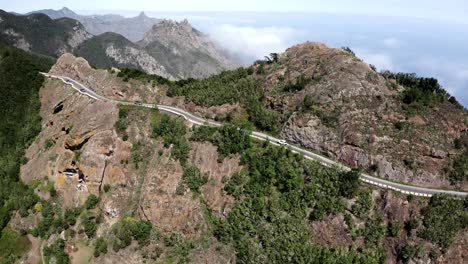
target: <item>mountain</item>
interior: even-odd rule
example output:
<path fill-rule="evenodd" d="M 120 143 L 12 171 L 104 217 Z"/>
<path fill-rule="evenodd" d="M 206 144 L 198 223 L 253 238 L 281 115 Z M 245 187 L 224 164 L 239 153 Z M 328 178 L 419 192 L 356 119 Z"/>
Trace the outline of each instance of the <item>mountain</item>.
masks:
<path fill-rule="evenodd" d="M 235 64 L 230 61 L 224 53 L 210 40 L 208 36 L 197 30 L 190 25 L 187 20 L 180 22 L 165 20 L 153 26 L 151 30 L 146 33 L 144 37 L 138 44 L 142 47 L 168 70 L 172 75 L 179 79 L 184 79 L 192 77 L 206 77 L 222 71 L 225 69 L 235 68 Z"/>
<path fill-rule="evenodd" d="M 412 97 L 423 87 L 437 88 L 431 80 L 411 79 L 416 77 L 378 73 L 348 50 L 330 48 L 320 43 L 307 43 L 290 48 L 283 54 L 272 54 L 271 59 L 201 80 L 169 81 L 159 77 L 129 70 L 113 71 L 92 68 L 84 59 L 64 53 L 48 73 L 72 78 L 106 98 L 129 102 L 138 101 L 177 106 L 197 115 L 224 123 L 222 128 L 195 126 L 182 118 L 136 105 L 117 105 L 115 101 L 97 100 L 76 91 L 60 80 L 46 78 L 39 93 L 41 122 L 39 135 L 29 135 L 35 140 L 27 149 L 19 175 L 26 186 L 20 201 L 7 208 L 14 213 L 1 218 L 7 227 L 2 233 L 0 259 L 16 248 L 16 262 L 35 263 L 41 257 L 46 262 L 65 263 L 82 259 L 96 263 L 357 263 L 463 263 L 467 240 L 466 201 L 445 196 L 419 197 L 360 183 L 358 170 L 347 172 L 312 161 L 290 151 L 288 147 L 252 140 L 248 135 L 253 128 L 267 130 L 323 154 L 327 148 L 330 157 L 346 163 L 380 155 L 392 163 L 383 168 L 400 167 L 407 155 L 414 155 L 415 163 L 406 163 L 416 172 L 426 170 L 421 163 L 429 161 L 449 163 L 458 158 L 466 147 L 462 140 L 455 146 L 448 145 L 453 139 L 462 138 L 466 112 L 441 90 Z M 432 152 L 432 148 L 450 151 L 450 155 L 443 157 L 436 151 L 430 156 L 417 156 L 420 150 Z M 426 128 L 418 120 L 402 117 L 401 113 L 418 116 L 427 122 Z M 443 179 L 442 170 L 429 164 L 435 177 Z M 363 150 L 355 157 L 348 149 Z M 399 160 L 392 156 L 392 151 L 400 154 Z M 6 189 L 4 197 L 9 198 L 10 190 Z M 334 151 L 348 154 L 337 156 Z M 414 147 L 407 147 L 410 140 Z"/>
<path fill-rule="evenodd" d="M 59 56 L 67 52 L 71 52 L 76 48 L 84 41 L 92 37 L 79 22 L 69 18 L 62 18 L 54 20 L 43 14 L 35 14 L 27 16 L 17 16 L 0 10 L 0 40 L 27 51 L 32 51 L 41 54 L 54 57 Z"/>
<path fill-rule="evenodd" d="M 461 188 L 468 191 L 468 175 L 465 170 L 468 165 L 465 149 L 468 145 L 468 112 L 432 78 L 420 78 L 413 74 L 379 73 L 348 50 L 330 48 L 321 43 L 307 43 L 289 48 L 284 54 L 273 54 L 269 61 L 260 61 L 246 71 L 224 73 L 220 76 L 198 81 L 180 87 L 174 86 L 168 92 L 174 96 L 185 96 L 185 102 L 205 107 L 216 107 L 240 104 L 240 109 L 232 112 L 247 113 L 249 119 L 258 129 L 277 134 L 288 141 L 323 154 L 333 159 L 384 178 L 426 187 Z"/>
<path fill-rule="evenodd" d="M 0 10 L 0 40 L 23 49 L 45 55 L 56 57 L 68 52 L 84 57 L 94 66 L 103 68 L 116 67 L 124 67 L 141 69 L 150 74 L 156 74 L 168 79 L 202 78 L 236 67 L 210 40 L 207 36 L 195 29 L 186 21 L 180 23 L 172 21 L 163 21 L 155 25 L 145 36 L 143 40 L 135 44 L 123 36 L 117 33 L 109 32 L 94 36 L 86 31 L 81 23 L 70 18 L 64 18 L 52 19 L 40 12 L 25 16 L 16 16 Z M 139 25 L 140 21 L 147 21 L 146 15 L 142 14 L 129 23 L 133 25 Z M 59 11 L 47 11 L 53 16 L 59 16 L 64 13 L 72 16 L 70 10 L 63 10 Z M 117 28 L 121 20 L 117 19 L 113 22 L 106 23 Z M 105 16 L 109 21 L 115 18 L 113 15 Z"/>
<path fill-rule="evenodd" d="M 108 32 L 92 38 L 84 42 L 75 50 L 74 54 L 81 57 L 87 58 L 92 65 L 103 68 L 117 67 L 122 68 L 135 68 L 142 69 L 148 73 L 155 74 L 170 79 L 175 79 L 175 77 L 167 72 L 166 68 L 158 61 L 140 47 L 119 34 Z"/>
<path fill-rule="evenodd" d="M 41 10 L 28 13 L 28 14 L 35 13 L 43 13 L 54 19 L 66 17 L 80 21 L 84 26 L 86 30 L 94 35 L 99 35 L 108 32 L 114 32 L 119 34 L 134 42 L 142 39 L 145 33 L 151 29 L 153 25 L 161 21 L 160 19 L 150 18 L 142 11 L 137 17 L 128 18 L 118 15 L 91 15 L 87 16 L 83 15 L 79 15 L 65 7 L 60 10 Z"/>
<path fill-rule="evenodd" d="M 71 18 L 77 20 L 81 16 L 77 14 L 71 10 L 65 7 L 63 7 L 63 8 L 59 10 L 47 9 L 35 11 L 30 12 L 25 14 L 27 16 L 33 14 L 44 14 L 48 16 L 53 19 L 63 18 L 64 17 Z"/>

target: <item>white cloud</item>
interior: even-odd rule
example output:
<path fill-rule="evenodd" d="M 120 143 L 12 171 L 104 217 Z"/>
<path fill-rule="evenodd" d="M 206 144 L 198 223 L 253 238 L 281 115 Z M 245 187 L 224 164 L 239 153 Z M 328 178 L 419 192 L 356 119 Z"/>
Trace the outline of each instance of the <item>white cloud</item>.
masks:
<path fill-rule="evenodd" d="M 372 52 L 368 50 L 360 48 L 355 48 L 354 51 L 359 58 L 363 59 L 364 62 L 375 65 L 379 70 L 395 70 L 396 67 L 392 59 L 389 55 L 382 53 L 378 53 Z"/>
<path fill-rule="evenodd" d="M 385 47 L 393 49 L 401 47 L 403 43 L 402 41 L 396 38 L 392 37 L 382 40 Z"/>
<path fill-rule="evenodd" d="M 287 27 L 264 27 L 260 28 L 235 26 L 226 24 L 220 26 L 216 26 L 210 29 L 209 33 L 212 38 L 220 43 L 224 48 L 233 53 L 240 54 L 249 59 L 259 59 L 273 52 L 282 52 L 287 48 L 299 42 L 300 36 L 302 36 L 304 32 Z"/>

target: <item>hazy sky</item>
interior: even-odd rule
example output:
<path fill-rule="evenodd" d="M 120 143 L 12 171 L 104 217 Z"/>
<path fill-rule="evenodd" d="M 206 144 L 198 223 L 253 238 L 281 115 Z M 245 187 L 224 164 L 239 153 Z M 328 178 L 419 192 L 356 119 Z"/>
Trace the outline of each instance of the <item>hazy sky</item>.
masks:
<path fill-rule="evenodd" d="M 373 0 L 293 0 L 286 1 L 282 0 L 232 0 L 228 1 L 212 0 L 98 0 L 72 0 L 0 0 L 0 8 L 10 11 L 24 12 L 41 9 L 52 8 L 56 9 L 65 6 L 75 10 L 135 10 L 158 11 L 250 11 L 269 12 L 274 11 L 289 12 L 293 11 L 306 12 L 322 12 L 337 13 L 366 14 L 379 14 L 393 16 L 406 16 L 423 17 L 439 19 L 445 19 L 468 23 L 468 1 L 464 0 L 383 0 L 379 1 Z"/>

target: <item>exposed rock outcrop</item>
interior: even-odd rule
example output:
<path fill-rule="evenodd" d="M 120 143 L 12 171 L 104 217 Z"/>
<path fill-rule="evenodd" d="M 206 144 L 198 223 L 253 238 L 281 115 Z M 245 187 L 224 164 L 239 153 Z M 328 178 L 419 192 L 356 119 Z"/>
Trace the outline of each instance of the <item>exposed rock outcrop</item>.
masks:
<path fill-rule="evenodd" d="M 138 44 L 142 47 L 167 69 L 176 79 L 197 78 L 206 77 L 220 72 L 227 69 L 231 69 L 237 66 L 211 41 L 208 36 L 197 30 L 190 25 L 187 20 L 179 22 L 168 20 L 164 20 L 153 26 L 151 30 L 146 33 L 144 37 Z"/>

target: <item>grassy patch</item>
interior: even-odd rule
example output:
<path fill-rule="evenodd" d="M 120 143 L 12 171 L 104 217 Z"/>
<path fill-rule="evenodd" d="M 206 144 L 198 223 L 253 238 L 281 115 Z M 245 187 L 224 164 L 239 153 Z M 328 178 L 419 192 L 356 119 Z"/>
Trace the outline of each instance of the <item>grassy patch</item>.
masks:
<path fill-rule="evenodd" d="M 0 239 L 0 261 L 10 256 L 21 256 L 31 248 L 31 243 L 27 237 L 28 236 L 22 236 L 16 232 L 7 227 L 3 229 Z"/>

